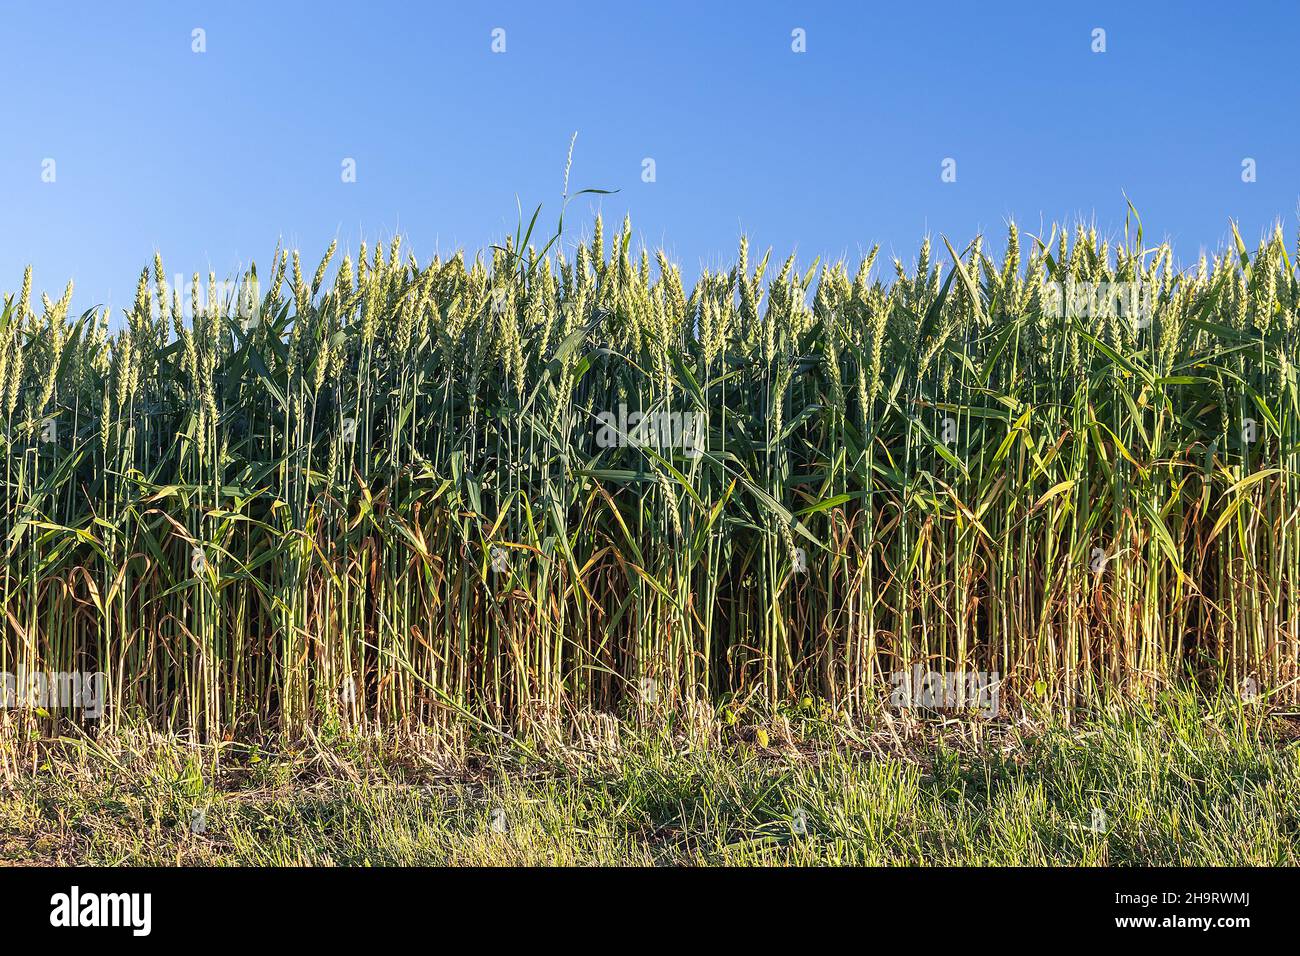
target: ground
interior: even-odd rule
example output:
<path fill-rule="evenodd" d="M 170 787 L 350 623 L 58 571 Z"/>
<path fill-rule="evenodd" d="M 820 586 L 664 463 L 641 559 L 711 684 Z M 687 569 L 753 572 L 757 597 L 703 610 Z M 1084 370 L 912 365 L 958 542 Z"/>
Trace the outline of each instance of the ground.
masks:
<path fill-rule="evenodd" d="M 570 719 L 562 730 L 537 726 L 527 741 L 477 737 L 470 732 L 300 733 L 291 742 L 202 746 L 139 729 L 6 743 L 0 753 L 0 864 L 170 865 L 743 865 L 747 864 L 986 865 L 1286 865 L 1300 862 L 1300 770 L 1293 722 L 1259 707 L 1176 692 L 1147 705 L 1128 705 L 1077 717 L 1071 724 L 1025 716 L 1015 722 L 882 718 L 857 727 L 799 710 L 757 721 L 726 715 L 670 720 L 617 721 L 593 715 Z"/>

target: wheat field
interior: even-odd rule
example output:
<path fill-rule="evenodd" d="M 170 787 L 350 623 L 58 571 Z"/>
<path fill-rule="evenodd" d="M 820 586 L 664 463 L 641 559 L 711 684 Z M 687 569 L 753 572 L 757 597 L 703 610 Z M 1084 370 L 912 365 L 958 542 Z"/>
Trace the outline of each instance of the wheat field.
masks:
<path fill-rule="evenodd" d="M 703 273 L 689 291 L 677 263 L 634 245 L 630 223 L 608 237 L 599 218 L 581 244 L 534 249 L 528 232 L 478 255 L 419 262 L 397 240 L 338 259 L 333 244 L 311 274 L 292 251 L 226 285 L 200 275 L 179 289 L 157 257 L 124 318 L 35 295 L 30 269 L 0 315 L 0 437 L 3 447 L 0 673 L 102 672 L 108 722 L 140 721 L 206 738 L 258 729 L 336 724 L 522 726 L 575 713 L 804 702 L 862 720 L 888 706 L 900 671 L 997 674 L 1004 710 L 1029 700 L 1067 712 L 1092 699 L 1145 696 L 1172 682 L 1242 689 L 1278 705 L 1297 701 L 1300 405 L 1294 368 L 1300 288 L 1281 230 L 1251 250 L 1241 240 L 1184 270 L 1168 245 L 1146 246 L 1135 217 L 1121 238 L 1070 225 L 1033 238 L 1010 227 L 1004 257 L 927 239 L 913 263 L 780 263 L 741 245 L 731 270 Z M 42 708 L 0 710 L 0 726 L 47 725 L 61 716 Z"/>

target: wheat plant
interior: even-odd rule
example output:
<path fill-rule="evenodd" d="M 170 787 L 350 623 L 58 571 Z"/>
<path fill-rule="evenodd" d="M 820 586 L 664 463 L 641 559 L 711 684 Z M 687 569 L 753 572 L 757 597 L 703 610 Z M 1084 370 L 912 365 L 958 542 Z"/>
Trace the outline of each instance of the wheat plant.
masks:
<path fill-rule="evenodd" d="M 1300 285 L 1280 231 L 1251 251 L 1242 243 L 1182 271 L 1168 246 L 1145 247 L 1140 227 L 1108 241 L 1079 226 L 1028 238 L 1011 227 L 1004 257 L 927 240 L 913 265 L 771 263 L 742 244 L 732 270 L 704 273 L 688 292 L 678 265 L 633 245 L 630 223 L 608 239 L 598 218 L 587 240 L 565 251 L 514 239 L 471 261 L 464 254 L 420 264 L 397 240 L 337 261 L 333 245 L 311 274 L 295 252 L 278 251 L 264 276 L 250 268 L 231 289 L 195 274 L 189 290 L 169 284 L 161 258 L 141 274 L 134 306 L 120 322 L 101 310 L 71 312 L 72 291 L 35 301 L 30 269 L 0 315 L 3 468 L 0 672 L 99 671 L 107 676 L 109 721 L 143 720 L 203 737 L 332 722 L 401 725 L 466 720 L 497 729 L 589 709 L 665 711 L 735 699 L 769 707 L 810 697 L 847 716 L 869 718 L 889 697 L 892 674 L 912 668 L 998 672 L 1005 702 L 1035 700 L 1067 711 L 1097 697 L 1143 695 L 1171 681 L 1251 687 L 1271 703 L 1297 700 L 1300 415 L 1295 366 Z M 1077 290 L 1132 285 L 1151 295 L 1147 314 Z M 60 715 L 9 709 L 0 726 L 38 725 Z M 634 420 L 693 422 L 691 436 L 628 426 Z"/>

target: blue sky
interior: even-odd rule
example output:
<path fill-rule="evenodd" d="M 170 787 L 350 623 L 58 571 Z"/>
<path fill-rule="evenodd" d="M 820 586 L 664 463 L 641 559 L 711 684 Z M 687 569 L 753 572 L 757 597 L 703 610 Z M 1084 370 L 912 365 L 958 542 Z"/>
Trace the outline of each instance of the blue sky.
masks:
<path fill-rule="evenodd" d="M 1293 3 L 776 3 L 396 3 L 190 2 L 107 4 L 5 1 L 0 186 L 0 289 L 16 289 L 25 263 L 35 264 L 37 286 L 57 293 L 69 277 L 77 279 L 76 307 L 129 305 L 139 271 L 159 248 L 169 273 L 214 270 L 223 278 L 251 259 L 267 263 L 280 236 L 313 261 L 336 236 L 345 249 L 402 231 L 420 257 L 496 242 L 540 201 L 548 226 L 558 210 L 566 148 L 579 131 L 570 186 L 619 189 L 618 195 L 574 202 L 566 226 L 576 236 L 600 207 L 611 226 L 629 212 L 639 237 L 680 260 L 689 276 L 731 260 L 741 231 L 775 255 L 856 257 L 873 243 L 910 262 L 924 233 L 963 243 L 981 230 L 996 244 L 1011 217 L 1033 233 L 1045 219 L 1085 217 L 1105 232 L 1122 227 L 1127 192 L 1152 238 L 1169 237 L 1183 262 L 1223 242 L 1232 216 L 1250 241 L 1279 217 L 1293 242 L 1300 196 L 1300 123 L 1296 122 L 1294 55 L 1300 44 L 1300 5 Z M 943 159 L 956 159 L 957 182 L 940 182 Z M 1106 30 L 1106 53 L 1092 53 L 1092 30 Z M 1257 181 L 1242 183 L 1242 160 L 1255 159 Z M 206 31 L 206 53 L 192 52 L 193 29 Z M 806 53 L 791 51 L 795 28 L 806 30 Z M 505 29 L 505 53 L 491 51 L 493 29 Z M 342 182 L 342 162 L 356 161 L 356 183 Z M 644 159 L 655 161 L 655 182 L 642 182 Z M 45 159 L 54 159 L 55 182 L 42 182 Z"/>

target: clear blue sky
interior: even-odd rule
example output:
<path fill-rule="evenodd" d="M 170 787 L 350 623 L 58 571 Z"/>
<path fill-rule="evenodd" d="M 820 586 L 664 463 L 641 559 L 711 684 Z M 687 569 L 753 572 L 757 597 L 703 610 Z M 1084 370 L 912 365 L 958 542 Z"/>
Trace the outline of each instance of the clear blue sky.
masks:
<path fill-rule="evenodd" d="M 620 189 L 616 196 L 571 205 L 569 226 L 585 231 L 597 206 L 612 227 L 628 212 L 640 237 L 682 261 L 688 276 L 732 258 L 740 231 L 777 254 L 856 256 L 874 243 L 910 262 L 924 233 L 965 241 L 980 230 L 997 239 L 1012 216 L 1032 233 L 1043 219 L 1085 216 L 1105 231 L 1122 226 L 1127 192 L 1154 238 L 1169 236 L 1183 262 L 1223 242 L 1232 216 L 1250 241 L 1278 217 L 1293 244 L 1300 196 L 1300 132 L 1295 95 L 1300 3 L 828 2 L 474 3 L 4 2 L 0 7 L 5 42 L 0 161 L 0 289 L 16 289 L 26 262 L 37 266 L 37 286 L 56 292 L 76 278 L 76 307 L 129 305 L 139 270 L 161 249 L 168 273 L 214 270 L 223 278 L 251 259 L 267 263 L 279 236 L 314 262 L 334 236 L 345 249 L 402 231 L 422 260 L 438 250 L 478 249 L 515 229 L 518 201 L 553 223 L 570 134 L 580 131 L 570 186 Z M 941 161 L 957 160 L 957 182 L 940 182 Z M 344 157 L 356 159 L 357 182 L 340 181 Z M 1241 182 L 1244 157 L 1257 161 L 1257 182 Z M 805 29 L 807 53 L 791 52 L 794 28 Z M 1090 50 L 1095 27 L 1106 29 L 1106 53 Z M 206 30 L 206 53 L 191 52 L 195 27 Z M 506 53 L 493 54 L 491 32 L 505 29 Z M 654 158 L 656 182 L 641 182 L 644 158 Z M 41 182 L 46 158 L 55 159 L 55 183 Z"/>

